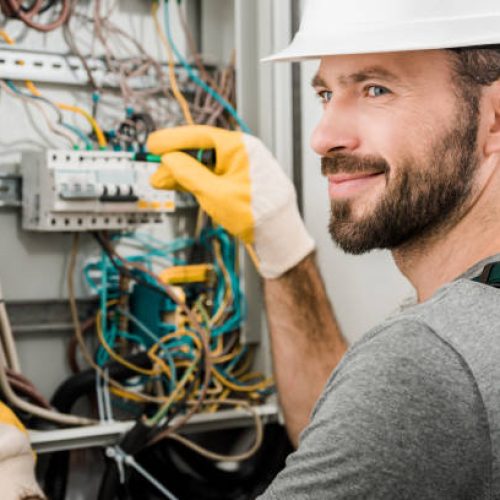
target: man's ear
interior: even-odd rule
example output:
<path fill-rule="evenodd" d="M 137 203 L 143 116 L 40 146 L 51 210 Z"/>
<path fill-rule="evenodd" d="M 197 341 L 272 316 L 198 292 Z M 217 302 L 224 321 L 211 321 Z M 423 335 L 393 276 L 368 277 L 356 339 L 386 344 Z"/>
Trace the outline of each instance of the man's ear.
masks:
<path fill-rule="evenodd" d="M 498 80 L 488 87 L 483 95 L 484 99 L 483 104 L 487 109 L 488 126 L 486 139 L 484 147 L 484 154 L 487 156 L 500 153 L 500 80 Z"/>

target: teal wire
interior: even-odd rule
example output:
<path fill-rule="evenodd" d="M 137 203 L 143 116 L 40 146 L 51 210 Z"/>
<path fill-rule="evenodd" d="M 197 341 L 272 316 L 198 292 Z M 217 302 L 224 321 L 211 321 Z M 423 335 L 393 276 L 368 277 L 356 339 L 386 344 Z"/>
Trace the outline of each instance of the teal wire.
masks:
<path fill-rule="evenodd" d="M 167 362 L 171 371 L 171 377 L 169 383 L 171 391 L 174 390 L 177 383 L 177 374 L 174 360 L 172 354 L 164 344 L 160 342 L 158 337 L 145 325 L 137 318 L 129 312 L 118 307 L 118 312 L 126 317 L 142 330 L 154 343 L 159 343 L 166 358 L 167 358 Z"/>
<path fill-rule="evenodd" d="M 108 258 L 103 250 L 101 253 L 101 282 L 100 299 L 101 319 L 100 317 L 101 325 L 101 330 L 106 340 L 108 341 L 107 336 L 107 312 L 108 290 L 108 271 L 109 267 L 107 262 Z M 101 347 L 98 351 L 98 357 L 97 362 L 101 367 L 109 357 L 105 350 Z"/>
<path fill-rule="evenodd" d="M 93 144 L 89 138 L 88 138 L 84 132 L 77 127 L 72 125 L 65 122 L 61 122 L 60 124 L 67 129 L 72 132 L 80 138 L 85 145 L 85 149 L 89 151 L 94 150 L 94 148 Z"/>
<path fill-rule="evenodd" d="M 188 74 L 189 78 L 225 108 L 237 122 L 243 132 L 247 133 L 251 133 L 249 126 L 245 122 L 238 113 L 233 106 L 216 91 L 199 78 L 191 66 L 184 58 L 177 48 L 173 39 L 170 26 L 169 5 L 169 1 L 165 0 L 164 10 L 164 17 L 165 29 L 169 42 L 176 57 Z"/>
<path fill-rule="evenodd" d="M 82 130 L 75 126 L 65 123 L 62 118 L 62 114 L 55 104 L 48 99 L 41 96 L 36 96 L 32 94 L 23 92 L 10 80 L 5 80 L 5 82 L 9 87 L 13 91 L 19 95 L 35 100 L 41 101 L 47 104 L 53 108 L 57 114 L 58 118 L 58 123 L 62 126 L 69 130 L 84 142 L 86 146 L 86 149 L 90 150 L 94 149 L 93 145 L 89 138 L 85 134 Z"/>
<path fill-rule="evenodd" d="M 244 346 L 243 348 L 224 369 L 227 373 L 231 372 L 241 359 L 248 351 L 248 346 Z"/>
<path fill-rule="evenodd" d="M 144 347 L 148 347 L 147 346 L 144 341 L 140 336 L 128 333 L 121 330 L 120 329 L 117 333 L 118 336 L 127 340 L 132 341 Z"/>

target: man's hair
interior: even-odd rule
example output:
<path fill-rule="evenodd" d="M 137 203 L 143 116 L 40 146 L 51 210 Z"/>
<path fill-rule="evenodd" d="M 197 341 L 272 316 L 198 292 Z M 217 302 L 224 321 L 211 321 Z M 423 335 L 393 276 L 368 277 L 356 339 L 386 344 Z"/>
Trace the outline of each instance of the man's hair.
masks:
<path fill-rule="evenodd" d="M 454 69 L 456 74 L 459 78 L 459 83 L 463 88 L 468 90 L 468 93 L 475 90 L 474 94 L 480 93 L 480 87 L 490 85 L 500 78 L 500 45 L 488 45 L 486 46 L 458 48 L 449 49 L 452 55 Z"/>

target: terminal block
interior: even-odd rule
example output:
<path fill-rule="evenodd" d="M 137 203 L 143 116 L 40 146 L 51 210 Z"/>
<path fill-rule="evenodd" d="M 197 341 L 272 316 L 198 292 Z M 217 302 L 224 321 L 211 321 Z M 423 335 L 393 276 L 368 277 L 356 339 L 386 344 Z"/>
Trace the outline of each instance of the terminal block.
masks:
<path fill-rule="evenodd" d="M 49 150 L 39 153 L 23 153 L 21 167 L 23 186 L 22 204 L 23 208 L 23 229 L 43 231 L 131 230 L 144 223 L 162 223 L 168 215 L 180 208 L 195 206 L 194 198 L 171 191 L 161 191 L 153 189 L 149 183 L 149 178 L 159 165 L 146 161 L 135 161 L 133 153 L 98 151 L 75 151 Z"/>

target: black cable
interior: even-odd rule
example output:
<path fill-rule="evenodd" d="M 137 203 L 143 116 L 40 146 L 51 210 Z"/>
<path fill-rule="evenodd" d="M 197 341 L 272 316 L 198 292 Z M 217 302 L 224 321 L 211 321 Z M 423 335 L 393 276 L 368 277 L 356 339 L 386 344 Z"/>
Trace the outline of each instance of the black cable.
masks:
<path fill-rule="evenodd" d="M 95 392 L 95 371 L 92 367 L 69 378 L 61 384 L 55 392 L 51 400 L 52 406 L 63 413 L 70 413 L 76 402 L 82 397 Z M 63 451 L 50 454 L 46 471 L 44 475 L 44 490 L 50 500 L 64 500 L 66 496 L 67 483 L 69 470 L 69 461 L 70 455 L 69 451 Z M 104 364 L 104 369 L 107 369 L 110 377 L 118 381 L 123 381 L 137 374 L 128 368 L 114 361 Z M 142 352 L 125 358 L 130 362 L 144 368 L 151 368 L 152 365 L 147 353 Z"/>
<path fill-rule="evenodd" d="M 180 500 L 253 500 L 265 490 L 279 472 L 284 468 L 286 458 L 293 450 L 284 428 L 278 424 L 267 424 L 264 430 L 264 438 L 262 446 L 253 457 L 239 464 L 235 470 L 230 472 L 221 469 L 217 464 L 174 441 L 164 440 L 141 452 L 136 456 L 136 460 Z M 155 500 L 162 499 L 155 487 L 151 485 L 139 474 L 134 472 L 129 475 L 128 486 L 128 499 Z M 211 437 L 213 441 L 226 442 L 235 442 L 242 432 L 237 430 L 230 431 L 225 430 L 207 433 L 205 437 Z"/>
<path fill-rule="evenodd" d="M 124 500 L 127 495 L 125 483 L 123 485 L 120 481 L 120 472 L 116 463 L 113 459 L 108 458 L 106 468 L 102 478 L 98 496 L 98 500 L 114 500 L 112 499 Z M 124 436 L 118 445 L 121 450 L 128 455 L 135 455 L 145 448 L 155 432 L 153 428 L 146 425 L 143 421 L 139 420 L 133 428 L 128 432 Z M 127 469 L 126 474 L 130 472 Z"/>

